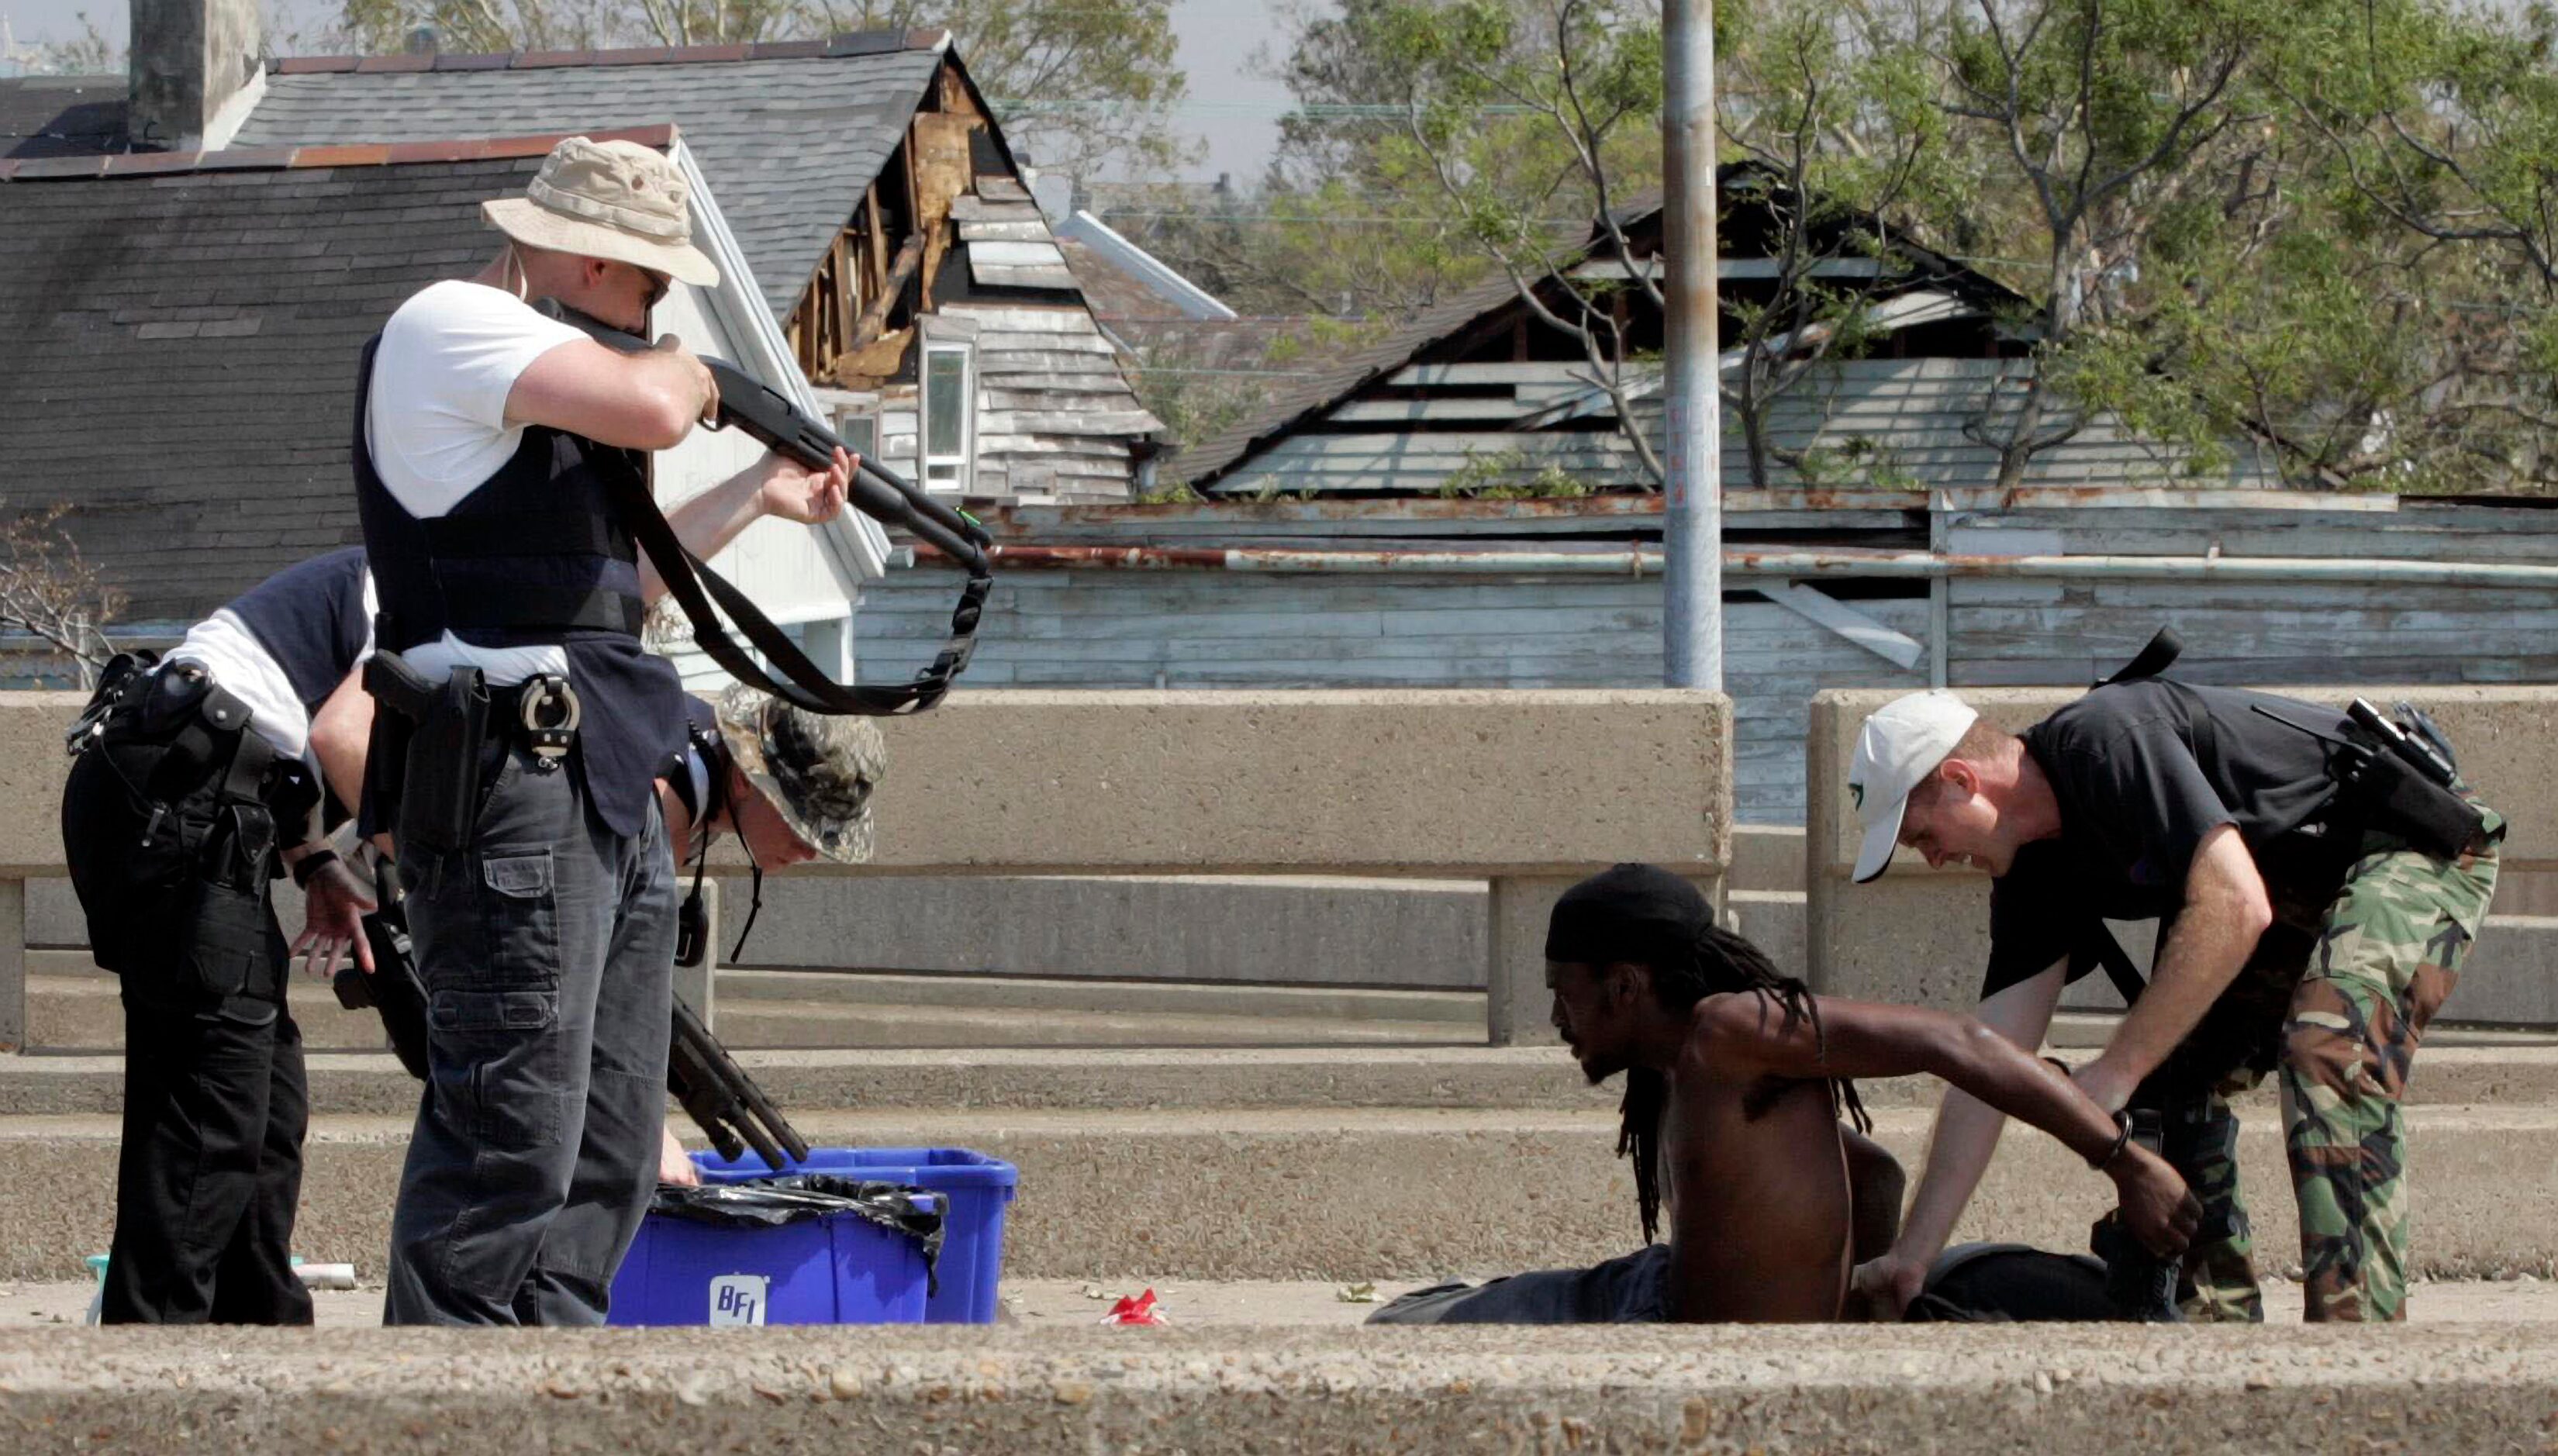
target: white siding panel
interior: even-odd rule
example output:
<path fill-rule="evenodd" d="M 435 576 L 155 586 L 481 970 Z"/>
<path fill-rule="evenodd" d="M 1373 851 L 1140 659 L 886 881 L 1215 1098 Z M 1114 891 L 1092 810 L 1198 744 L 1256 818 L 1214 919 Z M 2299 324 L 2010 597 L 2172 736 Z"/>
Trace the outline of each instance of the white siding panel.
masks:
<path fill-rule="evenodd" d="M 755 522 L 709 563 L 779 622 L 840 617 L 847 610 L 854 584 L 842 580 L 815 533 L 804 525 L 768 519 Z M 754 464 L 765 452 L 763 445 L 738 430 L 695 430 L 674 448 L 653 457 L 653 492 L 667 510 Z M 702 353 L 736 359 L 742 352 L 711 315 L 696 306 L 694 289 L 673 289 L 651 320 L 660 332 L 674 334 Z"/>

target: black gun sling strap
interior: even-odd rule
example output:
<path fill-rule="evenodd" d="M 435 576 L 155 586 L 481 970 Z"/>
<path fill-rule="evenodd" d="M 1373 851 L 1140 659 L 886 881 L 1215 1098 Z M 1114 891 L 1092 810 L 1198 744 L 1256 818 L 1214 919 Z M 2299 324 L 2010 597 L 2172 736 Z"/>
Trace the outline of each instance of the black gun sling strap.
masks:
<path fill-rule="evenodd" d="M 938 703 L 968 661 L 992 577 L 979 571 L 970 573 L 951 620 L 951 635 L 934 659 L 914 680 L 895 686 L 838 684 L 812 662 L 793 642 L 742 593 L 685 547 L 657 506 L 640 473 L 615 471 L 610 489 L 618 512 L 688 619 L 698 647 L 736 680 L 818 714 L 885 716 L 925 710 Z M 786 680 L 778 682 L 727 631 L 721 612 Z"/>
<path fill-rule="evenodd" d="M 2091 684 L 2089 690 L 2119 682 L 2156 680 L 2176 695 L 2186 708 L 2191 726 L 2191 743 L 2199 763 L 2210 769 L 2218 762 L 2217 733 L 2206 704 L 2184 683 L 2162 675 L 2182 655 L 2183 641 L 2172 627 L 2162 627 L 2130 661 L 2110 675 Z M 2109 929 L 2100 919 L 2090 924 L 2075 954 L 2094 959 L 2129 1007 L 2145 989 L 2145 980 Z"/>

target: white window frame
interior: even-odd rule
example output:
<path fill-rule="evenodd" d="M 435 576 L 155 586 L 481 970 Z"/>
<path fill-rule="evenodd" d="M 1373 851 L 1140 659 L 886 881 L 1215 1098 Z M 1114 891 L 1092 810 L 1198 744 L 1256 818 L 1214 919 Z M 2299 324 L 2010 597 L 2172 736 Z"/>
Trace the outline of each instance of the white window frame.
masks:
<path fill-rule="evenodd" d="M 855 453 L 874 459 L 880 455 L 881 413 L 876 405 L 843 408 L 836 416 L 836 432 Z M 867 434 L 867 439 L 857 437 Z"/>
<path fill-rule="evenodd" d="M 966 341 L 925 339 L 918 389 L 918 481 L 929 492 L 964 495 L 968 491 L 973 473 L 975 426 L 974 345 Z M 961 413 L 957 453 L 934 454 L 929 447 L 933 436 L 932 402 L 932 364 L 935 357 L 954 354 L 961 359 L 960 385 Z"/>

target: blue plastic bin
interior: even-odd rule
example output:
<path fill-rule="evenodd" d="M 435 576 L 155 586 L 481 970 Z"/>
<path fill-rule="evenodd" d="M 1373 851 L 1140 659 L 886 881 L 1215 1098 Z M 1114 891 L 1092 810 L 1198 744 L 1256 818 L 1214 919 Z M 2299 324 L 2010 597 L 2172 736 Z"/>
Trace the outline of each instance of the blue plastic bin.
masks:
<path fill-rule="evenodd" d="M 937 1268 L 938 1288 L 926 1301 L 924 1321 L 928 1324 L 992 1324 L 996 1319 L 1005 1215 L 1015 1196 L 1019 1173 L 1012 1164 L 961 1148 L 812 1148 L 808 1159 L 783 1171 L 835 1174 L 922 1188 L 941 1195 L 945 1202 L 944 1240 Z M 734 1162 L 708 1151 L 692 1155 L 706 1182 L 735 1183 L 773 1175 L 773 1171 L 752 1151 Z"/>
<path fill-rule="evenodd" d="M 717 1226 L 655 1213 L 647 1215 L 613 1283 L 608 1323 L 619 1326 L 788 1325 L 923 1323 L 928 1274 L 916 1241 L 848 1211 L 770 1228 Z"/>

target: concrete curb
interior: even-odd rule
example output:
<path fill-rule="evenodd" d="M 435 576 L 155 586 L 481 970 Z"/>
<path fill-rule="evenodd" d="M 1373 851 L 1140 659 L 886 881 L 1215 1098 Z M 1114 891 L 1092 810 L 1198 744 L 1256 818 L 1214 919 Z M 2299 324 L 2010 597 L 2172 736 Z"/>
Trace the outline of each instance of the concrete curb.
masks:
<path fill-rule="evenodd" d="M 1364 1047 L 1175 1049 L 981 1049 L 742 1051 L 740 1061 L 786 1111 L 928 1109 L 1512 1108 L 1526 1110 L 1604 1110 L 1618 1105 L 1618 1087 L 1591 1089 L 1559 1047 Z M 2409 1092 L 2409 1106 L 2558 1104 L 2558 1046 L 2434 1047 L 2421 1053 Z M 113 1113 L 121 1108 L 121 1056 L 0 1056 L 0 1116 Z M 387 1054 L 314 1054 L 309 1060 L 313 1105 L 318 1112 L 369 1115 L 413 1113 L 418 1087 Z M 1860 1083 L 1869 1107 L 1935 1107 L 1943 1087 L 1928 1078 Z M 2270 1114 L 2273 1094 L 2266 1089 L 2238 1099 L 2255 1116 Z"/>
<path fill-rule="evenodd" d="M 1100 1331 L 871 1329 L 472 1333 L 420 1330 L 333 1332 L 324 1351 L 309 1332 L 198 1330 L 46 1331 L 0 1336 L 0 1442 L 20 1453 L 181 1448 L 552 1451 L 874 1449 L 1083 1453 L 1133 1450 L 1620 1452 L 1730 1450 L 1860 1452 L 2163 1449 L 2321 1453 L 2381 1442 L 2439 1450 L 2536 1449 L 2558 1390 L 2558 1336 L 2545 1329 L 2309 1330 L 1891 1327 L 1545 1330 L 1526 1348 L 1515 1331 Z"/>

